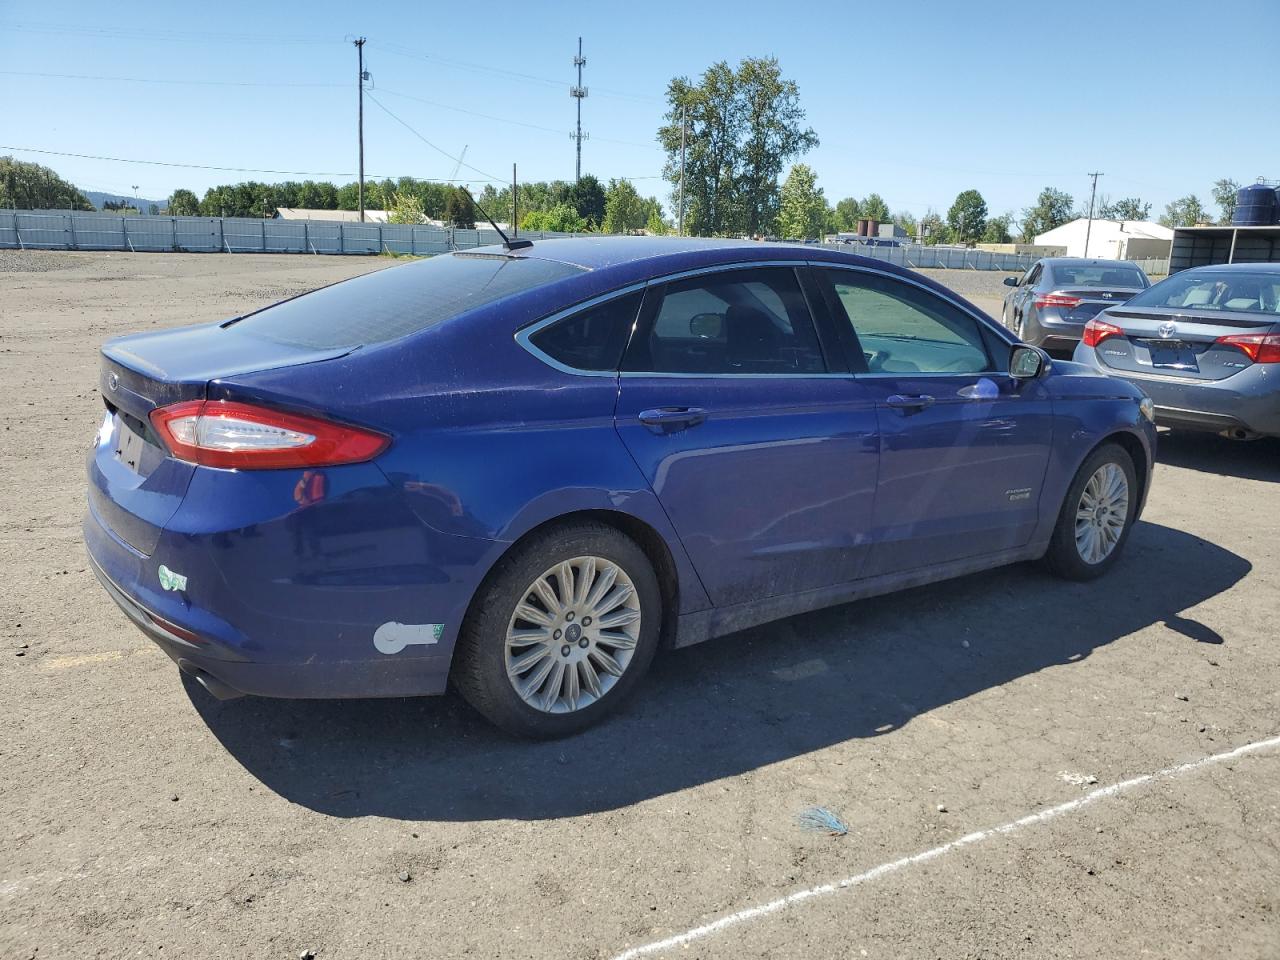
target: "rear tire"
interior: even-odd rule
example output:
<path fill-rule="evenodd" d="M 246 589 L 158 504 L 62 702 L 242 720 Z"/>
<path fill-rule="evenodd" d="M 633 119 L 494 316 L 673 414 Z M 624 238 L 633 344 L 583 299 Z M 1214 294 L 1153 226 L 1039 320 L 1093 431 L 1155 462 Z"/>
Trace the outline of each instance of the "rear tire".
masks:
<path fill-rule="evenodd" d="M 474 598 L 455 653 L 452 677 L 455 687 L 476 710 L 508 734 L 534 739 L 551 739 L 579 732 L 614 712 L 638 687 L 658 647 L 662 614 L 662 595 L 654 570 L 643 550 L 627 536 L 606 524 L 583 522 L 554 528 L 517 547 L 499 562 Z"/>
<path fill-rule="evenodd" d="M 1053 573 L 1066 579 L 1084 581 L 1095 579 L 1107 571 L 1118 559 L 1128 538 L 1139 504 L 1139 492 L 1132 457 L 1116 443 L 1106 443 L 1093 452 L 1080 467 L 1067 492 L 1044 561 Z"/>

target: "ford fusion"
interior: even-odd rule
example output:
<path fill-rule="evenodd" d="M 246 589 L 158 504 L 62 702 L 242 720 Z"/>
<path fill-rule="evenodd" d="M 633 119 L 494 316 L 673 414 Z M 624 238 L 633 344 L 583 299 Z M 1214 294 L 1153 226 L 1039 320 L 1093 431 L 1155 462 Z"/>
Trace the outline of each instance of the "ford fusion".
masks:
<path fill-rule="evenodd" d="M 326 698 L 432 695 L 452 685 L 489 720 L 519 736 L 560 737 L 598 721 L 634 692 L 655 654 L 809 610 L 1033 558 L 1071 580 L 1094 579 L 1117 561 L 1148 494 L 1155 440 L 1151 404 L 1137 387 L 1074 363 L 1050 361 L 954 294 L 906 270 L 833 250 L 745 242 L 603 238 L 520 242 L 435 257 L 333 285 L 224 322 L 118 338 L 103 346 L 100 385 L 106 411 L 88 462 L 87 548 L 102 585 L 136 625 L 212 695 Z"/>

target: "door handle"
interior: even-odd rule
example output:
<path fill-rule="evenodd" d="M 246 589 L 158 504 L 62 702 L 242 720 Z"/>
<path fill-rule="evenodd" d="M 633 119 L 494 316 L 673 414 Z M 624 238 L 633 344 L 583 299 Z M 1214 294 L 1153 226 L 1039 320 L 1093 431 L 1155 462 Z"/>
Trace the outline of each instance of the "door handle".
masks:
<path fill-rule="evenodd" d="M 661 432 L 670 432 L 698 425 L 705 421 L 707 416 L 706 412 L 703 408 L 693 407 L 662 407 L 642 411 L 638 415 L 639 421 L 647 426 L 660 428 Z"/>
<path fill-rule="evenodd" d="M 930 406 L 935 402 L 935 397 L 928 395 L 904 395 L 896 394 L 887 397 L 885 401 L 886 405 L 893 409 L 911 412 L 922 410 Z"/>

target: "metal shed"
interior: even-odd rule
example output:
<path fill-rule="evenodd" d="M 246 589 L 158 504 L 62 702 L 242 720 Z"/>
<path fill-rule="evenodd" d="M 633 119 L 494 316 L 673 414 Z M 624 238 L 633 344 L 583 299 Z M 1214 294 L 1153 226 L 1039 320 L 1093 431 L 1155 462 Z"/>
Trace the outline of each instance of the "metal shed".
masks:
<path fill-rule="evenodd" d="M 1222 226 L 1179 228 L 1175 230 L 1171 251 L 1169 270 L 1171 274 L 1190 267 L 1241 262 L 1280 262 L 1280 225 L 1262 226 Z"/>

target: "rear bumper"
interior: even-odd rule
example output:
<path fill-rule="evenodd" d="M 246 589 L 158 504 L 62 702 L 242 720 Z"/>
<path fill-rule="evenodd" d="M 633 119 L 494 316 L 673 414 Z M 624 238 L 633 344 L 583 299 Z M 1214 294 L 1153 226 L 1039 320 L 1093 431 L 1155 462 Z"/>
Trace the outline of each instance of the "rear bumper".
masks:
<path fill-rule="evenodd" d="M 1275 364 L 1257 364 L 1224 380 L 1207 381 L 1143 375 L 1115 369 L 1100 362 L 1094 349 L 1081 344 L 1076 350 L 1074 360 L 1088 365 L 1110 376 L 1126 380 L 1142 389 L 1155 403 L 1156 422 L 1161 426 L 1210 432 L 1242 430 L 1263 435 L 1280 436 L 1280 371 Z"/>
<path fill-rule="evenodd" d="M 84 540 L 95 574 L 127 617 L 176 663 L 220 697 L 241 694 L 287 698 L 399 697 L 439 694 L 445 690 L 456 632 L 476 583 L 500 543 L 439 534 L 406 508 L 375 466 L 361 465 L 330 476 L 330 489 L 337 491 L 343 479 L 354 481 L 353 501 L 326 502 L 300 509 L 289 496 L 289 509 L 276 514 L 265 503 L 280 501 L 275 495 L 256 501 L 247 484 L 290 484 L 285 475 L 244 479 L 227 470 L 207 482 L 237 484 L 238 490 L 206 490 L 183 506 L 157 535 L 155 548 L 146 556 L 119 537 L 90 505 L 83 524 Z"/>
<path fill-rule="evenodd" d="M 1056 309 L 1033 310 L 1027 314 L 1023 327 L 1023 334 L 1026 342 L 1047 350 L 1073 350 L 1083 335 L 1084 322 L 1063 320 Z"/>

